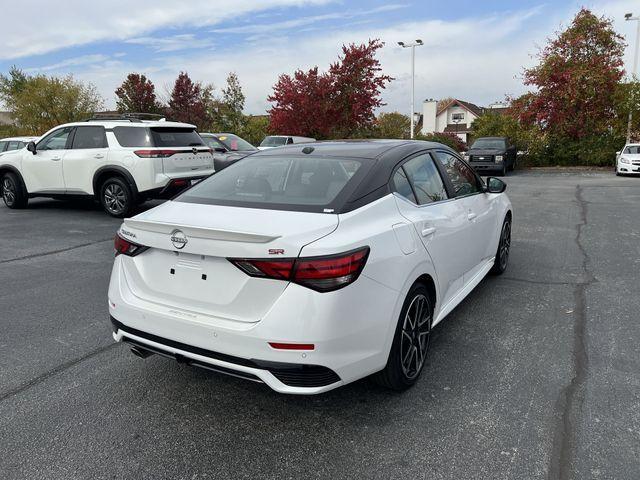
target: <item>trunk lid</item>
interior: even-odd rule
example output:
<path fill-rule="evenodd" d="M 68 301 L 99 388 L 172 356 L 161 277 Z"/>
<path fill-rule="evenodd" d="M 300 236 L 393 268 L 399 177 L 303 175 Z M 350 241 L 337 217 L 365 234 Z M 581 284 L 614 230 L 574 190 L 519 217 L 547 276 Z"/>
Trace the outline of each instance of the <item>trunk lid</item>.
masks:
<path fill-rule="evenodd" d="M 132 294 L 140 299 L 187 312 L 192 312 L 212 319 L 219 318 L 240 322 L 259 322 L 288 286 L 287 281 L 250 277 L 231 263 L 226 258 L 260 258 L 273 259 L 298 256 L 302 247 L 334 231 L 338 224 L 338 215 L 330 214 L 284 211 L 173 202 L 168 202 L 134 218 L 125 220 L 120 230 L 123 237 L 152 248 L 135 257 L 123 257 L 124 278 Z"/>
<path fill-rule="evenodd" d="M 213 169 L 214 159 L 208 147 L 188 147 L 184 148 L 171 148 L 175 153 L 162 159 L 163 173 L 173 176 L 177 174 L 193 174 L 202 171 Z"/>

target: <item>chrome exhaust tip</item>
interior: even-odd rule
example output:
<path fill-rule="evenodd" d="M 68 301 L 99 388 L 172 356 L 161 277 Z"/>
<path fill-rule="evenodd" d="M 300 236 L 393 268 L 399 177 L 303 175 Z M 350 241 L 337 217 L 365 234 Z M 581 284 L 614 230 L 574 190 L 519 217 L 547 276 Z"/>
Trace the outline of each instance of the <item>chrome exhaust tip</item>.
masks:
<path fill-rule="evenodd" d="M 140 358 L 144 359 L 154 354 L 154 353 L 148 350 L 140 348 L 136 346 L 132 346 L 130 350 L 136 356 Z"/>

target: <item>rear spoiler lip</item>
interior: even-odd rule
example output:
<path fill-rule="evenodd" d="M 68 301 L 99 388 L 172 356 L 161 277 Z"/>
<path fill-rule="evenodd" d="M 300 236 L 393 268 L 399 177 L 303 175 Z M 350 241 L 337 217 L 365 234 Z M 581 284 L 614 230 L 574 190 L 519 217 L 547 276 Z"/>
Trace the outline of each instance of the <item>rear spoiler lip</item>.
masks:
<path fill-rule="evenodd" d="M 179 224 L 128 218 L 124 220 L 123 227 L 127 227 L 136 230 L 157 233 L 163 233 L 169 235 L 176 230 L 180 230 L 189 237 L 196 238 L 236 242 L 257 243 L 268 243 L 281 237 L 276 234 L 276 236 L 265 235 L 248 232 L 235 231 L 204 227 L 192 226 Z"/>

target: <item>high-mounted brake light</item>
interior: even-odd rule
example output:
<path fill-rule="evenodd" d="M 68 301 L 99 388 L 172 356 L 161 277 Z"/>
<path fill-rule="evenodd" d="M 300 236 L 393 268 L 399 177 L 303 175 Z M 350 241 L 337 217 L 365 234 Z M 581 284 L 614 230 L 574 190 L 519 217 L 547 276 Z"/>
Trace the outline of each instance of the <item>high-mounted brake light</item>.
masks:
<path fill-rule="evenodd" d="M 321 292 L 326 292 L 343 288 L 356 280 L 364 267 L 369 253 L 369 247 L 364 247 L 359 249 L 335 255 L 316 257 L 306 257 L 282 259 L 237 259 L 229 258 L 228 260 L 248 275 L 258 277 L 290 281 Z"/>
<path fill-rule="evenodd" d="M 114 239 L 115 256 L 122 254 L 128 256 L 135 256 L 150 248 L 145 246 L 132 242 L 122 237 L 117 233 Z"/>
<path fill-rule="evenodd" d="M 164 158 L 169 157 L 179 152 L 175 150 L 137 150 L 133 152 L 139 157 L 144 158 Z"/>

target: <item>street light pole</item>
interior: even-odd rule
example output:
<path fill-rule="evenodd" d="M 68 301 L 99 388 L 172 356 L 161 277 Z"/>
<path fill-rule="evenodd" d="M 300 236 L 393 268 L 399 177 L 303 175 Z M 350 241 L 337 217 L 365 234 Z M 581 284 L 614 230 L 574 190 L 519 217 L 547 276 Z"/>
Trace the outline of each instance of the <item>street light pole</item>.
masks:
<path fill-rule="evenodd" d="M 640 16 L 633 17 L 631 12 L 625 15 L 625 21 L 636 21 L 637 25 L 634 56 L 633 67 L 631 74 L 632 79 L 636 77 L 638 61 L 638 56 L 640 37 Z M 633 90 L 631 91 L 632 97 L 630 102 L 630 106 L 628 120 L 627 133 L 626 144 L 630 143 L 631 139 L 633 104 L 635 100 L 633 97 Z"/>
<path fill-rule="evenodd" d="M 403 42 L 398 42 L 398 46 L 399 45 L 404 48 L 411 48 L 411 101 L 410 124 L 410 138 L 413 139 L 414 137 L 414 119 L 415 113 L 414 109 L 415 97 L 415 46 L 423 46 L 423 41 L 419 39 L 412 43 L 406 44 Z"/>

